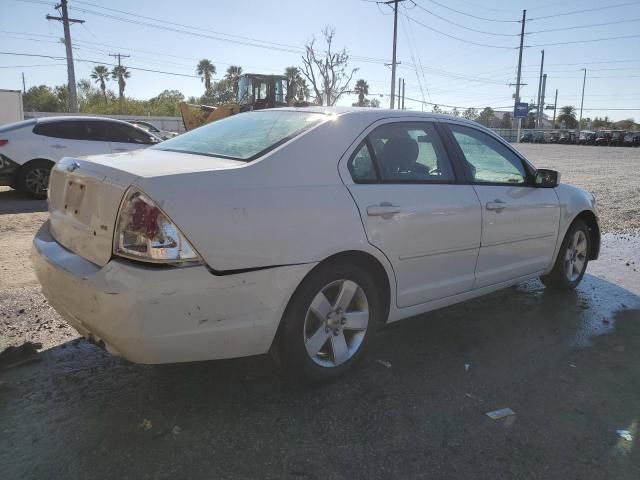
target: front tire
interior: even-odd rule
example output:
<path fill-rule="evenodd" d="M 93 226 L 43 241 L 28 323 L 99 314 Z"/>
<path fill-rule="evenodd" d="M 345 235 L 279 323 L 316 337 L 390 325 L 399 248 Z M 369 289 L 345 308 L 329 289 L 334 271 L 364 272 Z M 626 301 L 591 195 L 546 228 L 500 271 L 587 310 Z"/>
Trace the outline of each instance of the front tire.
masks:
<path fill-rule="evenodd" d="M 306 278 L 294 294 L 284 314 L 277 342 L 277 355 L 284 369 L 297 378 L 318 382 L 328 381 L 340 376 L 350 369 L 362 356 L 375 329 L 382 321 L 382 305 L 378 291 L 372 275 L 357 266 L 349 264 L 328 264 L 319 267 Z"/>
<path fill-rule="evenodd" d="M 576 288 L 581 281 L 583 277 L 587 267 L 591 245 L 591 241 L 588 226 L 581 220 L 576 220 L 570 227 L 566 234 L 559 251 L 553 269 L 549 274 L 541 276 L 540 279 L 546 287 L 561 290 L 567 290 Z"/>
<path fill-rule="evenodd" d="M 45 160 L 33 160 L 21 168 L 17 180 L 17 184 L 18 190 L 36 199 L 46 199 L 49 181 L 50 172 L 53 166 L 52 162 Z"/>

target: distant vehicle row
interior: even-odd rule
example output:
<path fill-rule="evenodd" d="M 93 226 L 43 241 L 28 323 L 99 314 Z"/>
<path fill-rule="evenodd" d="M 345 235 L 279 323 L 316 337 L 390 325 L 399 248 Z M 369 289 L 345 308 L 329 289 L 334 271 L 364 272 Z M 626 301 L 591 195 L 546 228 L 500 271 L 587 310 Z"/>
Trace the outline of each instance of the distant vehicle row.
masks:
<path fill-rule="evenodd" d="M 9 186 L 37 198 L 46 198 L 50 170 L 62 157 L 70 157 L 125 152 L 147 147 L 162 142 L 161 138 L 143 129 L 124 121 L 99 117 L 67 116 L 63 117 L 49 117 L 27 120 L 0 127 L 0 185 Z"/>
<path fill-rule="evenodd" d="M 620 146 L 635 147 L 640 146 L 640 131 L 629 132 L 618 130 L 603 130 L 599 131 L 583 130 L 579 133 L 575 130 L 555 130 L 550 132 L 536 131 L 525 131 L 520 138 L 520 143 L 546 143 L 569 144 L 607 146 Z"/>

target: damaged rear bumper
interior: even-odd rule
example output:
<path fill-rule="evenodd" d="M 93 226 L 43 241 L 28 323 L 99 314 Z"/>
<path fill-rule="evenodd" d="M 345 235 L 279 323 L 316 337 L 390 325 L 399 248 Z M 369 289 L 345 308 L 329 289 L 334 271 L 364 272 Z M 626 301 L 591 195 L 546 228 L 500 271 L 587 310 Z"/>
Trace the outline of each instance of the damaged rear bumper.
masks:
<path fill-rule="evenodd" d="M 289 266 L 225 276 L 213 276 L 204 266 L 156 268 L 121 260 L 112 260 L 102 268 L 62 247 L 50 234 L 47 221 L 33 240 L 32 258 L 37 276 L 47 299 L 60 315 L 82 335 L 98 343 L 103 342 L 107 350 L 137 363 L 168 363 L 238 357 L 265 353 L 269 350 L 286 305 L 292 293 L 314 264 Z"/>

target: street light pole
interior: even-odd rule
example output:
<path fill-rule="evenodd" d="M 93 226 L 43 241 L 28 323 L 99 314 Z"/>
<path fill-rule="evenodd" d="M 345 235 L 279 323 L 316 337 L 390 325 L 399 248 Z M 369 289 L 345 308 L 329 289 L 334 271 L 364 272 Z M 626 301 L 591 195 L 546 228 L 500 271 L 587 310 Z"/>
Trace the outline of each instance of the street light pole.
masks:
<path fill-rule="evenodd" d="M 584 93 L 585 92 L 586 76 L 587 71 L 586 68 L 583 68 L 584 73 L 583 82 L 582 92 L 581 103 L 579 120 L 578 129 L 578 139 L 580 134 L 581 129 L 581 125 L 583 113 Z"/>

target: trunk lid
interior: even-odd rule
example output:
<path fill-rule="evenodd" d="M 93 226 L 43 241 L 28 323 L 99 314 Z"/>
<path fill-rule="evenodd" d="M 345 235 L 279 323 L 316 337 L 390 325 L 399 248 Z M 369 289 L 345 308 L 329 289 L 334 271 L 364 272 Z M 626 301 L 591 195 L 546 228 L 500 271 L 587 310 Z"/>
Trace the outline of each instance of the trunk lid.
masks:
<path fill-rule="evenodd" d="M 55 240 L 69 250 L 100 266 L 106 265 L 112 256 L 114 231 L 120 204 L 127 189 L 140 177 L 146 178 L 239 167 L 247 164 L 243 162 L 183 153 L 155 150 L 141 150 L 120 154 L 106 155 L 84 158 L 63 158 L 51 171 L 49 190 L 50 231 Z M 153 198 L 157 202 L 162 202 L 163 198 Z"/>

